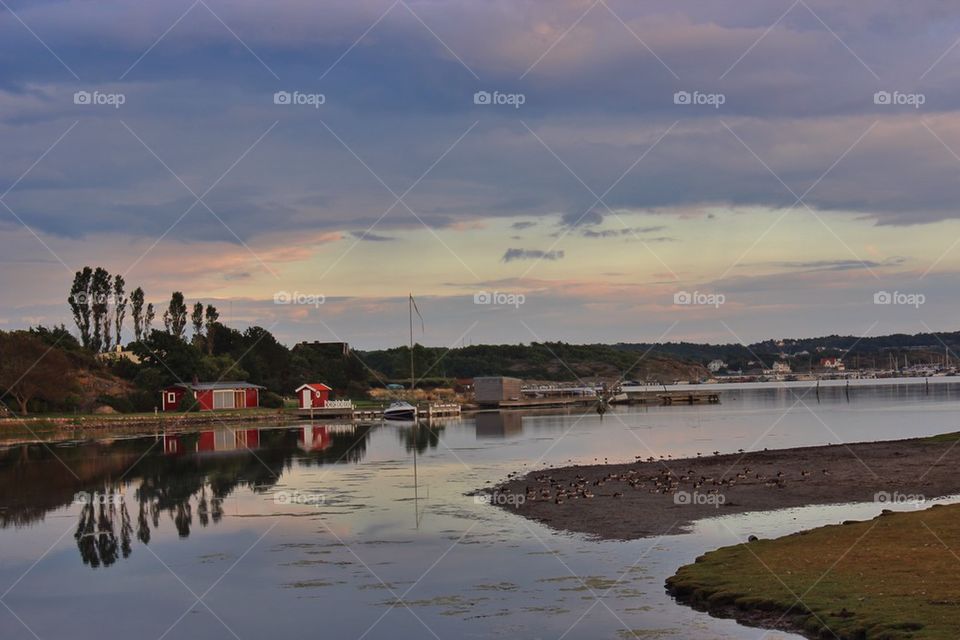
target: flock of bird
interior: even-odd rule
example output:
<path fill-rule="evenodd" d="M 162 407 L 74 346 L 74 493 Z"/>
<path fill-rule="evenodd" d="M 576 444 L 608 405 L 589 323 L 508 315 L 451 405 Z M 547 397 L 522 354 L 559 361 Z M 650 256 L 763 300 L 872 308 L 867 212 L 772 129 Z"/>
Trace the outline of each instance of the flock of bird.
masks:
<path fill-rule="evenodd" d="M 563 504 L 569 501 L 594 498 L 597 494 L 621 499 L 627 491 L 645 491 L 651 494 L 674 494 L 682 489 L 685 483 L 693 491 L 701 491 L 707 494 L 717 494 L 738 484 L 751 484 L 783 489 L 787 484 L 787 474 L 781 470 L 768 475 L 745 465 L 735 473 L 731 472 L 720 477 L 698 474 L 693 468 L 679 474 L 665 466 L 656 474 L 638 467 L 615 472 L 610 472 L 592 479 L 579 472 L 572 479 L 564 475 L 554 475 L 548 471 L 527 476 L 536 484 L 524 486 L 525 501 L 538 502 L 551 501 L 556 504 Z M 805 469 L 800 471 L 800 481 L 807 479 L 813 472 Z M 821 475 L 830 476 L 829 470 L 821 469 Z M 645 462 L 655 462 L 654 457 L 648 457 Z"/>

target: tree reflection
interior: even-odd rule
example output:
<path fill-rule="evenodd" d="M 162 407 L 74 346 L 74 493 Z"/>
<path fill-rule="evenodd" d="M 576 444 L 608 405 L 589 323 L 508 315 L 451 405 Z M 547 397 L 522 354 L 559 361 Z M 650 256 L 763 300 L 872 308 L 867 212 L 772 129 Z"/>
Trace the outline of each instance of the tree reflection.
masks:
<path fill-rule="evenodd" d="M 405 449 L 408 453 L 412 452 L 423 453 L 429 449 L 434 449 L 438 447 L 441 433 L 445 427 L 441 424 L 432 424 L 425 422 L 419 422 L 409 426 L 398 427 L 398 433 L 400 438 L 404 445 Z"/>
<path fill-rule="evenodd" d="M 53 451 L 46 445 L 24 445 L 0 451 L 0 507 L 0 528 L 26 526 L 44 518 L 46 513 L 80 503 L 74 539 L 84 564 L 93 568 L 108 567 L 131 555 L 134 545 L 134 524 L 130 513 L 136 500 L 136 541 L 147 546 L 166 520 L 180 538 L 187 538 L 196 529 L 216 525 L 224 518 L 224 501 L 241 486 L 257 493 L 268 491 L 293 464 L 312 465 L 359 461 L 365 454 L 371 428 L 312 426 L 293 429 L 264 429 L 165 435 L 105 442 L 90 442 Z M 127 478 L 121 486 L 111 479 L 118 476 Z"/>
<path fill-rule="evenodd" d="M 117 500 L 118 493 L 96 492 L 81 507 L 75 538 L 84 564 L 96 568 L 101 566 L 108 567 L 115 563 L 119 556 L 129 557 L 132 551 L 131 537 L 133 530 L 126 504 Z M 117 513 L 120 517 L 119 544 L 117 534 Z"/>

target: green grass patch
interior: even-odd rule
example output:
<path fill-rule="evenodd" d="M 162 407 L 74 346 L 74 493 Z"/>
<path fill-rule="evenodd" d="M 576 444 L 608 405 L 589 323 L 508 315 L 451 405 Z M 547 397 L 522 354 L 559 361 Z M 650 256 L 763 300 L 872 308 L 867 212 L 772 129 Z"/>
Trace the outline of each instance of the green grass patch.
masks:
<path fill-rule="evenodd" d="M 934 443 L 953 443 L 960 440 L 960 432 L 953 432 L 949 433 L 941 434 L 924 438 L 924 441 Z"/>
<path fill-rule="evenodd" d="M 960 551 L 960 505 L 936 506 L 922 511 L 887 513 L 869 521 L 827 526 L 772 540 L 764 540 L 718 549 L 683 567 L 666 582 L 671 593 L 694 606 L 761 622 L 777 620 L 781 615 L 813 637 L 837 637 L 845 640 L 956 639 L 960 630 L 960 558 L 954 550 Z"/>

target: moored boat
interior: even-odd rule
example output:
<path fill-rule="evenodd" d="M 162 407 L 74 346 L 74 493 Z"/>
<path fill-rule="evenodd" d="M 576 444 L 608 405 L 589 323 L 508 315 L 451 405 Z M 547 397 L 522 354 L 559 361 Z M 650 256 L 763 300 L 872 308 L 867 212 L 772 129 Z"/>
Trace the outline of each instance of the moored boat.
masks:
<path fill-rule="evenodd" d="M 395 401 L 388 406 L 383 412 L 383 417 L 385 420 L 406 421 L 414 421 L 417 416 L 417 411 L 416 407 L 405 401 Z"/>

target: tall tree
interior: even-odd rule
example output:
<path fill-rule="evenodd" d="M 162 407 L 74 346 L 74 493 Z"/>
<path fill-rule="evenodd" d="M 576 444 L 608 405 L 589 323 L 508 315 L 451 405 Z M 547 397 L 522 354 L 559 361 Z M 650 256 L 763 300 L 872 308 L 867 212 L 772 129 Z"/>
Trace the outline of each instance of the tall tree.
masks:
<path fill-rule="evenodd" d="M 191 321 L 193 329 L 193 342 L 198 343 L 203 339 L 204 317 L 204 305 L 199 301 L 194 304 L 191 316 Z"/>
<path fill-rule="evenodd" d="M 214 344 L 214 333 L 218 324 L 219 314 L 216 308 L 212 305 L 207 304 L 205 313 L 206 317 L 206 331 L 207 353 L 212 356 Z"/>
<path fill-rule="evenodd" d="M 150 335 L 152 323 L 155 317 L 155 311 L 152 303 L 148 303 L 145 311 L 143 322 L 143 332 L 141 339 L 145 338 L 146 336 Z"/>
<path fill-rule="evenodd" d="M 123 322 L 125 317 L 128 300 L 125 296 L 125 283 L 124 278 L 120 275 L 116 275 L 113 284 L 114 308 L 115 332 L 116 344 L 121 347 L 122 341 L 121 335 Z"/>
<path fill-rule="evenodd" d="M 144 333 L 144 292 L 141 287 L 137 287 L 131 294 L 130 298 L 131 302 L 131 307 L 132 319 L 134 327 L 135 341 L 139 342 L 142 338 Z"/>
<path fill-rule="evenodd" d="M 73 382 L 69 377 L 70 362 L 60 349 L 47 346 L 41 339 L 26 332 L 19 331 L 7 333 L 0 332 L 0 386 L 17 401 L 21 415 L 28 413 L 28 403 L 34 399 L 56 400 Z"/>
<path fill-rule="evenodd" d="M 109 325 L 108 308 L 111 289 L 111 281 L 109 273 L 101 267 L 97 267 L 93 273 L 90 286 L 91 294 L 91 316 L 92 332 L 90 344 L 90 348 L 96 352 L 103 350 L 105 343 L 105 336 L 109 341 L 109 336 L 104 334 L 109 334 Z M 105 344 L 108 349 L 109 344 Z"/>
<path fill-rule="evenodd" d="M 181 339 L 183 338 L 187 320 L 187 308 L 184 302 L 184 297 L 182 292 L 176 291 L 172 294 L 168 307 L 163 316 L 164 323 L 167 333 Z"/>
<path fill-rule="evenodd" d="M 89 266 L 85 266 L 82 270 L 76 272 L 68 299 L 76 325 L 80 334 L 81 344 L 86 348 L 91 347 L 91 283 L 93 272 Z"/>

